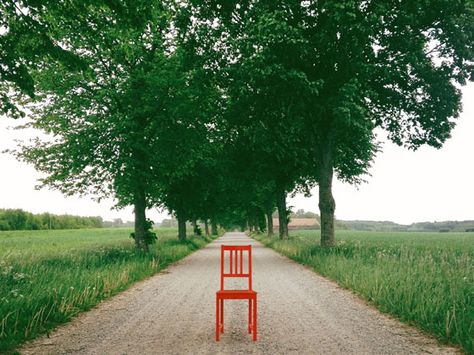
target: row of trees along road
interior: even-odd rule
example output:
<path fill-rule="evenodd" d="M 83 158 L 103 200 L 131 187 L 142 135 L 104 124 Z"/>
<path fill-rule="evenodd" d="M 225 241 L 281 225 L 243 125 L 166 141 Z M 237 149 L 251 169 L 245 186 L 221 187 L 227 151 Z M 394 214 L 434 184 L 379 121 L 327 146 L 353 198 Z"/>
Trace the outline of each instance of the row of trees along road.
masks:
<path fill-rule="evenodd" d="M 281 238 L 288 236 L 286 194 L 296 191 L 306 192 L 318 184 L 322 246 L 334 246 L 334 200 L 332 193 L 333 176 L 351 183 L 360 183 L 379 147 L 373 130 L 384 129 L 392 141 L 413 150 L 424 144 L 440 147 L 450 134 L 461 108 L 460 86 L 474 77 L 474 5 L 472 0 L 294 1 L 243 0 L 181 1 L 33 1 L 1 3 L 0 65 L 2 112 L 16 118 L 25 106 L 31 113 L 31 125 L 46 132 L 50 139 L 23 144 L 15 154 L 47 175 L 41 182 L 66 194 L 89 194 L 116 199 L 118 207 L 133 205 L 135 213 L 135 240 L 137 248 L 146 252 L 153 237 L 145 212 L 150 207 L 166 208 L 179 219 L 179 238 L 186 238 L 186 220 L 201 220 L 225 226 L 246 225 L 251 229 L 266 229 L 273 234 L 272 213 L 278 208 Z"/>

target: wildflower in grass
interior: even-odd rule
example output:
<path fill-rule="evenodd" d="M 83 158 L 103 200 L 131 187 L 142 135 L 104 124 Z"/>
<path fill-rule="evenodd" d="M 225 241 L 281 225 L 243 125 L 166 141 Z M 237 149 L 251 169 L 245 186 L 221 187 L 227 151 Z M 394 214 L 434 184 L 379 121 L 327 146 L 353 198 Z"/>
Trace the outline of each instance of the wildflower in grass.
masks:
<path fill-rule="evenodd" d="M 10 291 L 10 295 L 14 298 L 24 298 L 24 295 L 21 294 L 19 289 L 13 289 Z"/>
<path fill-rule="evenodd" d="M 2 273 L 4 276 L 8 276 L 12 271 L 13 270 L 13 266 L 9 265 L 10 266 L 4 266 L 2 272 Z"/>
<path fill-rule="evenodd" d="M 27 276 L 26 274 L 22 273 L 13 273 L 13 280 L 15 281 L 19 281 L 24 280 Z"/>

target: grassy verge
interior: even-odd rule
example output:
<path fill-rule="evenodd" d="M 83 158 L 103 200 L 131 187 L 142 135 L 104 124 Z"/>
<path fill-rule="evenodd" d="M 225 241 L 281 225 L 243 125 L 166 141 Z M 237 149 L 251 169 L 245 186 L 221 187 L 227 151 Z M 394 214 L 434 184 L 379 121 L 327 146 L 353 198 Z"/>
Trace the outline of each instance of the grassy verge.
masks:
<path fill-rule="evenodd" d="M 59 324 L 66 322 L 73 316 L 94 306 L 101 301 L 127 288 L 135 282 L 150 276 L 208 243 L 212 239 L 203 237 L 191 237 L 184 243 L 178 242 L 176 229 L 156 228 L 158 240 L 151 248 L 150 255 L 141 255 L 134 252 L 132 241 L 129 237 L 130 229 L 101 229 L 54 231 L 34 231 L 0 232 L 0 353 L 10 352 L 20 344 L 50 330 Z"/>
<path fill-rule="evenodd" d="M 387 312 L 434 335 L 442 342 L 458 344 L 468 353 L 474 354 L 474 233 L 390 233 L 339 231 L 336 235 L 338 246 L 330 250 L 319 247 L 319 231 L 294 231 L 288 240 L 279 240 L 277 236 L 270 238 L 264 235 L 252 235 L 255 239 L 298 262 L 310 266 L 320 274 L 336 281 L 342 286 L 352 290 L 373 304 L 383 312 Z"/>

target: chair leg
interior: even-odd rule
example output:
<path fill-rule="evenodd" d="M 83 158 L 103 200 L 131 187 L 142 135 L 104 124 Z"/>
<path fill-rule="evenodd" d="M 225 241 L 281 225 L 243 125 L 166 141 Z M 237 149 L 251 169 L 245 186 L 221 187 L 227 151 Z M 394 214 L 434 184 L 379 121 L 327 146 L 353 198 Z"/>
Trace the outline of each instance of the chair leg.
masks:
<path fill-rule="evenodd" d="M 216 341 L 219 341 L 220 331 L 220 325 L 219 323 L 220 319 L 220 304 L 219 299 L 216 295 Z"/>
<path fill-rule="evenodd" d="M 252 330 L 252 301 L 253 300 L 249 299 L 249 303 L 248 320 L 248 333 L 251 334 Z"/>
<path fill-rule="evenodd" d="M 253 316 L 253 341 L 256 341 L 257 339 L 257 298 L 256 295 L 254 299 Z"/>
<path fill-rule="evenodd" d="M 220 322 L 221 326 L 220 330 L 222 334 L 224 331 L 224 299 L 221 299 L 220 302 L 220 308 L 221 306 L 220 315 Z"/>

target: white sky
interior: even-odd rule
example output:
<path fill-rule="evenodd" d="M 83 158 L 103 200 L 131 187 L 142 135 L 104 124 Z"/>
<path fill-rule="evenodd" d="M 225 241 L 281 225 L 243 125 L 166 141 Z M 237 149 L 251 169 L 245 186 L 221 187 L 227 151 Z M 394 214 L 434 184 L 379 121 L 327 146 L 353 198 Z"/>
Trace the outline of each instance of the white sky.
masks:
<path fill-rule="evenodd" d="M 420 221 L 463 220 L 469 219 L 474 220 L 474 84 L 472 83 L 463 88 L 463 111 L 452 134 L 452 138 L 439 150 L 425 146 L 414 152 L 384 142 L 383 150 L 375 159 L 368 182 L 358 188 L 338 182 L 334 183 L 334 194 L 336 201 L 336 218 L 347 220 L 359 219 L 372 220 L 389 220 L 405 224 Z M 125 221 L 133 219 L 132 207 L 120 211 L 112 210 L 113 201 L 103 201 L 99 204 L 88 198 L 65 197 L 58 192 L 44 189 L 38 191 L 34 188 L 40 175 L 32 167 L 17 161 L 12 156 L 0 153 L 0 208 L 21 208 L 35 213 L 48 212 L 59 214 L 65 213 L 86 216 L 99 215 L 106 219 L 121 218 Z M 26 134 L 20 130 L 12 130 L 7 127 L 23 122 L 0 117 L 0 151 L 16 147 L 15 139 L 23 139 Z M 294 210 L 301 208 L 318 212 L 317 188 L 310 199 L 299 196 L 288 200 L 288 205 L 294 206 Z M 150 218 L 159 222 L 168 215 L 156 211 L 149 211 Z"/>

